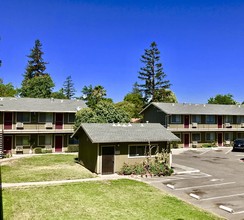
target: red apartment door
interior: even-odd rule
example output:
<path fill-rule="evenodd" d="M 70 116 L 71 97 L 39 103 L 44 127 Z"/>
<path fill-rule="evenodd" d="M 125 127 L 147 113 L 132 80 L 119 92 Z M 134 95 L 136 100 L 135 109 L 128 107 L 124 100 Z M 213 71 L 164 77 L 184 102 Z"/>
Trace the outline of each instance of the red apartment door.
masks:
<path fill-rule="evenodd" d="M 12 129 L 12 113 L 10 112 L 5 112 L 4 115 L 4 129 Z"/>
<path fill-rule="evenodd" d="M 218 116 L 218 128 L 222 128 L 222 124 L 223 124 L 222 120 L 222 116 Z"/>
<path fill-rule="evenodd" d="M 222 146 L 223 142 L 223 138 L 222 133 L 219 133 L 217 134 L 218 146 Z"/>
<path fill-rule="evenodd" d="M 184 134 L 184 147 L 189 147 L 190 140 L 190 136 L 187 132 L 187 134 Z"/>
<path fill-rule="evenodd" d="M 113 174 L 114 172 L 114 147 L 102 147 L 102 174 Z"/>
<path fill-rule="evenodd" d="M 55 128 L 58 129 L 62 129 L 63 127 L 63 114 L 61 113 L 56 113 L 56 117 Z"/>
<path fill-rule="evenodd" d="M 61 135 L 59 136 L 55 136 L 55 152 L 62 152 L 63 138 Z"/>
<path fill-rule="evenodd" d="M 184 128 L 189 128 L 189 115 L 185 115 L 184 118 Z"/>
<path fill-rule="evenodd" d="M 3 141 L 4 145 L 3 146 L 3 151 L 7 153 L 10 151 L 11 151 L 12 147 L 12 136 L 4 136 Z"/>

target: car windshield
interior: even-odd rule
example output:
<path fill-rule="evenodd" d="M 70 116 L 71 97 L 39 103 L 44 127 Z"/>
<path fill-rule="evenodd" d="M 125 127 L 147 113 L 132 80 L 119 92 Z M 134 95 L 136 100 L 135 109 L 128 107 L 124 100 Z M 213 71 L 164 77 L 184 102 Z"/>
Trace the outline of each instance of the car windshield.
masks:
<path fill-rule="evenodd" d="M 243 145 L 244 144 L 244 140 L 235 140 L 235 142 L 234 143 L 238 145 Z"/>

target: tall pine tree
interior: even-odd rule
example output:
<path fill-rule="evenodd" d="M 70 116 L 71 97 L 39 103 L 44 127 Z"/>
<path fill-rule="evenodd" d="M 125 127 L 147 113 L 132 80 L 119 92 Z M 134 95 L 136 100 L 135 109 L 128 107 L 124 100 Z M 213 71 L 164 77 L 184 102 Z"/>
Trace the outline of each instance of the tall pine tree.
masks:
<path fill-rule="evenodd" d="M 40 41 L 36 39 L 33 49 L 32 48 L 30 55 L 27 57 L 29 58 L 25 73 L 24 74 L 24 79 L 23 79 L 21 88 L 19 90 L 19 95 L 22 97 L 44 98 L 47 98 L 51 97 L 52 89 L 54 88 L 54 84 L 51 77 L 48 73 L 45 72 L 46 68 L 46 62 L 44 62 L 42 57 L 44 53 L 42 51 L 42 45 Z"/>
<path fill-rule="evenodd" d="M 69 99 L 73 98 L 73 95 L 74 97 L 76 91 L 74 87 L 74 83 L 72 81 L 71 76 L 68 76 L 65 81 L 63 85 L 63 92 L 67 99 Z"/>
<path fill-rule="evenodd" d="M 157 44 L 154 42 L 152 42 L 149 49 L 145 49 L 145 53 L 141 57 L 141 61 L 144 65 L 144 66 L 140 68 L 139 74 L 138 78 L 143 82 L 142 84 L 138 84 L 139 89 L 142 93 L 144 97 L 146 103 L 147 103 L 154 100 L 158 90 L 165 89 L 169 89 L 171 85 L 169 81 L 170 80 L 165 80 L 166 76 L 166 75 L 163 71 L 163 67 L 161 62 L 160 64 L 160 52 L 157 47 Z"/>

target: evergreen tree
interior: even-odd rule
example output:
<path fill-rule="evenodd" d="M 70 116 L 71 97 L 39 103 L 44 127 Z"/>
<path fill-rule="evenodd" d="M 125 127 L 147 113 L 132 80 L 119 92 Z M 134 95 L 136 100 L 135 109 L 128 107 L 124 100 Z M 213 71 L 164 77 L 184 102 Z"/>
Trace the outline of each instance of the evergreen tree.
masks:
<path fill-rule="evenodd" d="M 28 64 L 25 71 L 24 76 L 21 87 L 19 90 L 19 95 L 22 97 L 45 98 L 50 98 L 52 93 L 52 90 L 55 86 L 50 75 L 49 74 L 45 72 L 47 63 L 43 61 L 42 55 L 44 54 L 42 51 L 42 45 L 40 41 L 36 39 L 33 49 L 31 50 L 31 54 L 27 57 L 31 58 L 28 60 Z"/>
<path fill-rule="evenodd" d="M 139 84 L 138 86 L 140 90 L 144 96 L 145 102 L 147 102 L 154 101 L 157 90 L 162 89 L 169 89 L 171 85 L 169 81 L 170 80 L 165 80 L 166 76 L 166 75 L 163 71 L 162 63 L 160 63 L 160 52 L 157 47 L 157 44 L 154 42 L 152 42 L 149 49 L 145 49 L 145 53 L 141 57 L 141 62 L 145 65 L 141 68 L 140 69 L 138 78 L 142 81 L 143 81 L 143 84 Z"/>
<path fill-rule="evenodd" d="M 71 76 L 68 76 L 65 81 L 63 85 L 63 92 L 66 98 L 69 99 L 73 98 L 73 95 L 74 97 L 76 91 L 74 87 L 74 83 L 72 81 Z"/>

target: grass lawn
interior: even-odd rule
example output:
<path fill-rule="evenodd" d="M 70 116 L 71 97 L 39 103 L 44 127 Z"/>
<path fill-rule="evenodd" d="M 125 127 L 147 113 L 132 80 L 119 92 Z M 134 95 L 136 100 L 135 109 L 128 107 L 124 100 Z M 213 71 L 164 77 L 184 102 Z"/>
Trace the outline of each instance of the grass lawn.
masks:
<path fill-rule="evenodd" d="M 137 219 L 170 219 L 168 220 L 176 219 L 180 220 L 184 219 L 188 220 L 195 219 L 219 219 L 219 218 L 192 206 L 162 192 L 155 188 L 144 183 L 131 180 L 122 179 L 122 180 L 86 182 L 54 186 L 3 189 L 3 198 L 4 220 L 17 220 L 21 219 L 30 220 L 48 219 L 52 220 L 61 219 L 67 220 L 72 219 L 100 219 L 104 220 L 109 219 L 128 219 L 132 220 Z"/>
<path fill-rule="evenodd" d="M 44 155 L 40 155 L 12 160 L 2 163 L 2 182 L 9 183 L 25 182 L 48 181 L 57 180 L 74 179 L 87 178 L 94 177 L 94 175 L 86 169 L 80 165 L 74 162 L 76 155 L 72 154 L 46 154 Z"/>

